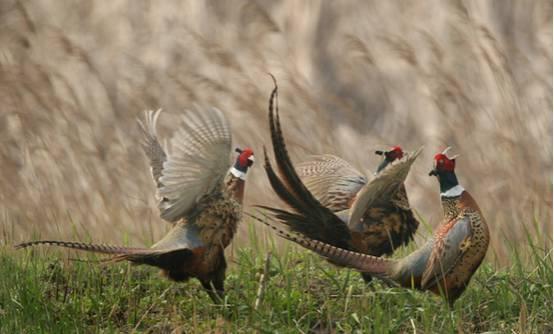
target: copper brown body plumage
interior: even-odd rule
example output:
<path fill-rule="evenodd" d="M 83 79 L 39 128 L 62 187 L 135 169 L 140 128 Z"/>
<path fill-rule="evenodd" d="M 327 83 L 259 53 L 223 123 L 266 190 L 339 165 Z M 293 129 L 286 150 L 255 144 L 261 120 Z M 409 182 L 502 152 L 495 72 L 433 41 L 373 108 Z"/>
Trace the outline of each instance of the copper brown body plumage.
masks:
<path fill-rule="evenodd" d="M 137 248 L 59 241 L 40 240 L 18 244 L 15 248 L 22 248 L 42 244 L 46 244 L 112 255 L 110 261 L 121 261 L 125 260 L 138 264 L 145 264 L 160 268 L 165 276 L 176 281 L 185 281 L 192 277 L 197 278 L 214 301 L 219 301 L 223 295 L 226 266 L 224 250 L 231 242 L 241 218 L 246 174 L 254 161 L 252 149 L 236 150 L 238 154 L 234 164 L 230 166 L 231 136 L 230 125 L 222 112 L 214 108 L 203 109 L 195 108 L 182 116 L 182 126 L 172 140 L 172 154 L 168 155 L 158 140 L 156 125 L 160 110 L 145 112 L 145 119 L 139 122 L 143 135 L 142 147 L 149 159 L 153 180 L 156 185 L 161 217 L 173 225 L 169 232 L 150 248 Z"/>
<path fill-rule="evenodd" d="M 294 174 L 286 175 L 291 172 L 291 165 L 281 131 L 278 112 L 273 110 L 273 100 L 276 96 L 275 89 L 270 100 L 270 125 L 275 155 L 280 174 L 285 174 L 282 180 L 276 175 L 266 154 L 265 167 L 274 191 L 293 208 L 293 212 L 268 207 L 264 207 L 268 212 L 263 218 L 252 216 L 259 221 L 269 226 L 281 236 L 317 253 L 336 264 L 353 268 L 407 288 L 415 288 L 443 295 L 451 306 L 465 290 L 472 276 L 480 265 L 487 251 L 489 242 L 489 229 L 477 203 L 465 189 L 459 185 L 454 171 L 455 158 L 449 158 L 445 152 L 437 154 L 434 159 L 434 167 L 430 174 L 437 177 L 441 190 L 441 200 L 445 214 L 444 219 L 430 239 L 420 248 L 402 259 L 394 260 L 365 254 L 355 250 L 353 240 L 345 237 L 338 242 L 330 243 L 322 242 L 323 238 L 303 226 L 310 226 L 314 220 L 327 225 L 336 226 L 340 218 L 330 210 L 319 203 Z M 273 222 L 282 223 L 289 227 L 288 231 L 281 225 Z M 346 236 L 343 228 L 340 235 Z"/>
<path fill-rule="evenodd" d="M 390 255 L 398 247 L 412 240 L 419 224 L 410 207 L 404 184 L 411 166 L 420 152 L 404 153 L 400 147 L 394 147 L 388 151 L 377 151 L 384 158 L 372 179 L 358 171 L 343 159 L 332 155 L 315 155 L 312 160 L 300 163 L 294 169 L 287 153 L 280 125 L 278 111 L 276 107 L 277 86 L 271 95 L 269 117 L 272 142 L 279 174 L 274 171 L 266 155 L 265 168 L 273 188 L 279 197 L 296 212 L 290 213 L 273 208 L 263 207 L 273 213 L 273 217 L 289 226 L 292 231 L 298 232 L 312 239 L 342 248 L 375 256 Z M 366 282 L 371 280 L 371 274 L 361 273 Z"/>

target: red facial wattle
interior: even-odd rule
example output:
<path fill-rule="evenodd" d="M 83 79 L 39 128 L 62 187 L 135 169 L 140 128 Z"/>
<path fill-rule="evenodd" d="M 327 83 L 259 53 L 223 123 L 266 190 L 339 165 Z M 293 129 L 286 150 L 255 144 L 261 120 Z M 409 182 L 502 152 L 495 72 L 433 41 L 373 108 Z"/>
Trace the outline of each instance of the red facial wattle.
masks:
<path fill-rule="evenodd" d="M 435 168 L 440 171 L 444 171 L 453 172 L 455 169 L 455 159 L 449 159 L 445 154 L 439 153 L 434 156 L 434 160 Z"/>
<path fill-rule="evenodd" d="M 402 158 L 404 153 L 401 147 L 399 146 L 393 146 L 389 152 L 388 151 L 391 160 L 393 161 L 397 159 L 401 159 Z"/>
<path fill-rule="evenodd" d="M 243 168 L 247 168 L 251 166 L 253 162 L 253 158 L 254 154 L 252 149 L 250 148 L 244 148 L 240 153 L 237 159 L 238 165 Z"/>

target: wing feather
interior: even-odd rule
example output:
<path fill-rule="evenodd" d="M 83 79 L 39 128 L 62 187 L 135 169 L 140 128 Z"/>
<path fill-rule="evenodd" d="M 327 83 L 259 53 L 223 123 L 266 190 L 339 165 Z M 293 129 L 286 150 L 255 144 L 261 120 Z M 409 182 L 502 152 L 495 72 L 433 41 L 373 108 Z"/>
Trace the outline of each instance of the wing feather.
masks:
<path fill-rule="evenodd" d="M 392 165 L 380 173 L 359 191 L 353 204 L 352 204 L 349 221 L 349 227 L 354 230 L 358 230 L 361 223 L 361 219 L 368 208 L 380 205 L 385 205 L 393 199 L 399 188 L 404 182 L 413 163 L 423 149 L 419 148 L 416 152 L 405 155 L 401 160 L 393 162 Z"/>
<path fill-rule="evenodd" d="M 436 241 L 422 277 L 421 285 L 424 289 L 439 283 L 440 280 L 454 268 L 463 255 L 465 250 L 461 245 L 471 237 L 472 233 L 470 217 L 464 216 L 452 222 L 453 224 L 449 229 L 447 225 L 444 230 L 439 229 L 437 232 Z"/>
<path fill-rule="evenodd" d="M 196 106 L 193 110 L 189 111 L 182 117 L 183 125 L 171 141 L 173 152 L 163 164 L 162 175 L 160 179 L 162 186 L 159 190 L 160 195 L 168 200 L 160 207 L 162 219 L 173 222 L 187 216 L 202 197 L 215 191 L 221 190 L 221 183 L 229 167 L 229 156 L 231 149 L 231 133 L 229 123 L 222 112 L 215 108 L 203 110 Z"/>
<path fill-rule="evenodd" d="M 329 154 L 312 156 L 312 160 L 301 163 L 297 165 L 296 169 L 302 180 L 308 189 L 321 204 L 329 208 L 334 212 L 348 209 L 352 201 L 358 192 L 368 181 L 366 177 L 347 162 L 339 157 Z"/>
<path fill-rule="evenodd" d="M 157 121 L 161 111 L 161 108 L 156 111 L 149 110 L 144 112 L 144 120 L 137 120 L 143 136 L 141 144 L 144 151 L 150 162 L 151 170 L 154 181 L 158 188 L 162 186 L 159 180 L 162 175 L 163 164 L 167 159 L 167 155 L 164 150 L 159 141 L 156 129 Z"/>

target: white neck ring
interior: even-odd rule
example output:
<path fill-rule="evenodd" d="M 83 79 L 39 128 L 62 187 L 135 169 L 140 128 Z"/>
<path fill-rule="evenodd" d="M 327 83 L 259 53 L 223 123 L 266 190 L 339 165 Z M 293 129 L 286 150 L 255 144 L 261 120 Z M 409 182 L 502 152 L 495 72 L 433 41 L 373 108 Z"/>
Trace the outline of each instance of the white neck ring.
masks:
<path fill-rule="evenodd" d="M 242 180 L 245 180 L 246 178 L 246 173 L 241 171 L 237 169 L 234 166 L 230 168 L 230 173 L 234 176 Z"/>
<path fill-rule="evenodd" d="M 465 189 L 460 185 L 457 185 L 453 187 L 442 193 L 441 192 L 441 197 L 457 197 L 461 195 Z"/>

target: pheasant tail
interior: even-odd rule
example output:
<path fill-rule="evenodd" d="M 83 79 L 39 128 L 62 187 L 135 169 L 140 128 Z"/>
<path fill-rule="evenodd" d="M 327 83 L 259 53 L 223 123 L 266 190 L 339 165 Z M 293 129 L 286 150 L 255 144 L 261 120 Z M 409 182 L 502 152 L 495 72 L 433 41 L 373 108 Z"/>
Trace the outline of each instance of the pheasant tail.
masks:
<path fill-rule="evenodd" d="M 33 241 L 21 243 L 14 246 L 16 249 L 20 249 L 34 246 L 39 245 L 50 245 L 78 250 L 98 253 L 118 255 L 125 254 L 129 254 L 139 249 L 137 248 L 130 248 L 118 246 L 77 242 L 62 241 L 50 240 L 36 240 L 38 241 Z"/>
<path fill-rule="evenodd" d="M 294 168 L 289 156 L 283 136 L 279 118 L 277 103 L 277 85 L 270 96 L 269 107 L 269 122 L 274 154 L 277 166 L 278 175 L 272 166 L 264 149 L 265 169 L 272 187 L 278 196 L 290 206 L 296 212 L 290 213 L 282 210 L 267 208 L 274 216 L 273 218 L 287 225 L 295 232 L 305 235 L 311 239 L 321 240 L 328 244 L 332 244 L 341 248 L 352 249 L 352 241 L 348 228 L 344 222 L 321 204 L 309 191 L 303 183 Z"/>
<path fill-rule="evenodd" d="M 106 262 L 117 262 L 126 260 L 138 264 L 145 264 L 158 267 L 164 269 L 168 269 L 176 263 L 182 263 L 194 253 L 188 248 L 180 248 L 164 250 L 157 250 L 145 248 L 137 248 L 98 244 L 75 242 L 48 240 L 37 240 L 18 244 L 13 247 L 20 249 L 38 245 L 50 245 L 83 251 L 114 255 L 113 257 L 107 259 Z"/>
<path fill-rule="evenodd" d="M 257 216 L 248 214 L 251 217 L 271 228 L 280 236 L 318 254 L 328 259 L 335 264 L 342 266 L 356 269 L 362 272 L 366 272 L 380 278 L 388 278 L 390 270 L 395 262 L 391 260 L 368 255 L 343 249 L 294 233 L 286 231 Z"/>

